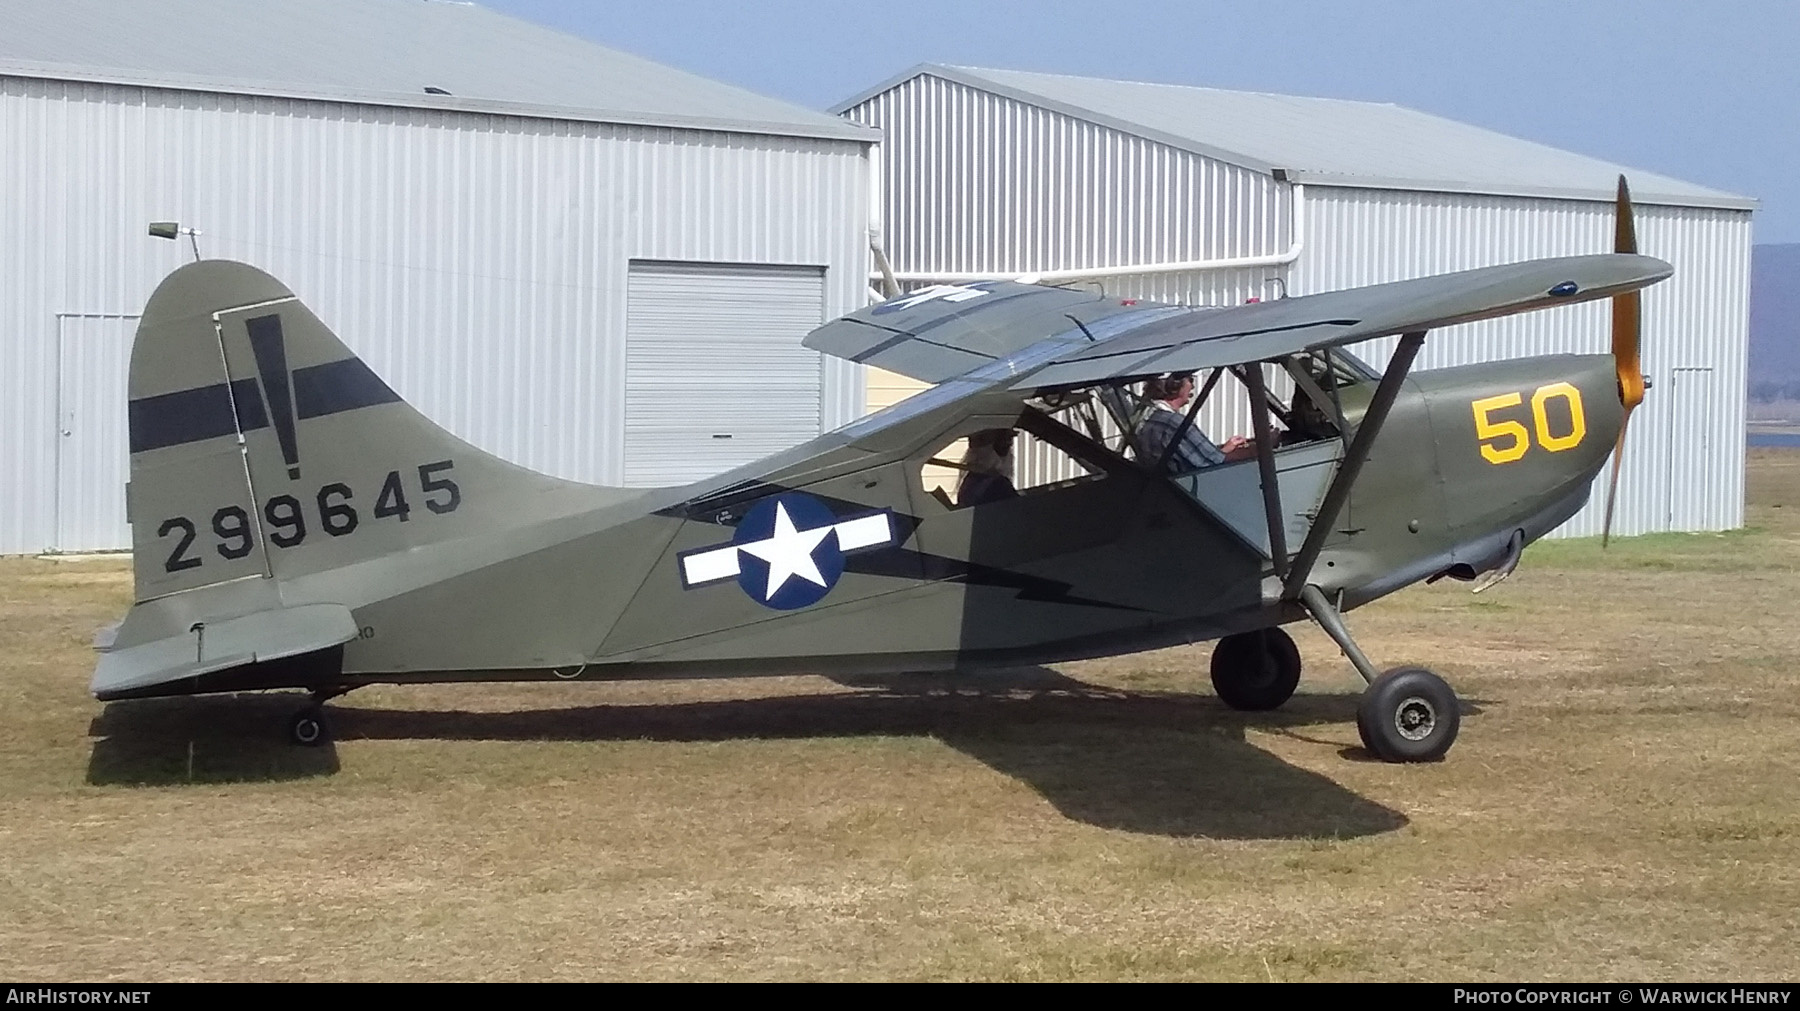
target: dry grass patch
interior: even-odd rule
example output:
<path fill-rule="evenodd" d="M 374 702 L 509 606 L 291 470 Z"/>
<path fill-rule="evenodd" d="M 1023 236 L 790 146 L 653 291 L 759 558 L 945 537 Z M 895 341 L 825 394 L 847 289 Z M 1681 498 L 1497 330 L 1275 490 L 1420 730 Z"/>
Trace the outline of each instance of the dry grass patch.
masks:
<path fill-rule="evenodd" d="M 1443 672 L 1468 702 L 1462 739 L 1444 764 L 1400 767 L 1367 761 L 1355 744 L 1355 676 L 1321 633 L 1295 629 L 1309 666 L 1301 694 L 1275 715 L 1247 716 L 1223 709 L 1206 689 L 1206 648 L 1181 649 L 1005 675 L 839 683 L 813 677 L 711 682 L 366 689 L 334 704 L 338 744 L 311 752 L 280 743 L 292 696 L 96 704 L 86 694 L 90 635 L 129 603 L 124 564 L 0 559 L 0 700 L 0 969 L 13 978 L 218 979 L 1792 979 L 1800 903 L 1800 635 L 1800 452 L 1752 452 L 1750 530 L 1726 534 L 1538 544 L 1512 581 L 1478 598 L 1457 587 L 1415 588 L 1355 613 L 1351 622 L 1378 663 L 1424 662 Z"/>

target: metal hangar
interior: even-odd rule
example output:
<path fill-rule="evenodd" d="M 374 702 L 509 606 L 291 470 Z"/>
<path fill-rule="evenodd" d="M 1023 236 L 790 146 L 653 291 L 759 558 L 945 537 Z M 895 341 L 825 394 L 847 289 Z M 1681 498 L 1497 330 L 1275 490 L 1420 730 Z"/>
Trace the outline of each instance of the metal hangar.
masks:
<path fill-rule="evenodd" d="M 0 322 L 0 553 L 125 548 L 126 360 L 138 313 L 158 280 L 194 255 L 245 260 L 282 278 L 404 397 L 460 436 L 512 461 L 567 478 L 633 486 L 687 482 L 780 449 L 858 416 L 865 398 L 859 370 L 799 347 L 806 330 L 866 303 L 872 130 L 462 4 L 403 0 L 74 0 L 56 4 L 0 0 L 0 274 L 8 282 Z M 145 234 L 156 221 L 180 223 L 175 243 Z"/>

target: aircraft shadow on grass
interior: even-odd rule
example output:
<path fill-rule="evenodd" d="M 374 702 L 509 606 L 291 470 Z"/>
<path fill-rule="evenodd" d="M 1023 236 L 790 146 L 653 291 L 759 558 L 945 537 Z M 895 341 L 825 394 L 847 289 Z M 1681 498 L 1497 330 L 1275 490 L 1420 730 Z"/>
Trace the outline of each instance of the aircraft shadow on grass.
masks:
<path fill-rule="evenodd" d="M 1356 696 L 1299 694 L 1275 712 L 1244 714 L 1228 709 L 1208 694 L 1130 691 L 1089 684 L 1040 667 L 981 674 L 836 679 L 849 692 L 658 704 L 576 706 L 504 712 L 378 709 L 335 703 L 329 710 L 339 740 L 632 741 L 709 741 L 858 736 L 931 736 L 1028 785 L 1072 820 L 1123 831 L 1177 837 L 1236 839 L 1350 838 L 1392 832 L 1408 819 L 1316 773 L 1290 765 L 1246 740 L 1246 728 L 1263 728 L 1322 744 L 1304 728 L 1355 720 Z M 95 740 L 88 772 L 89 783 L 141 785 L 285 780 L 330 775 L 340 768 L 336 747 L 301 748 L 287 742 L 284 726 L 294 707 L 292 694 L 176 698 L 110 703 L 89 729 Z M 1478 714 L 1481 706 L 1465 700 L 1464 715 Z M 1361 758 L 1360 748 L 1340 752 Z"/>

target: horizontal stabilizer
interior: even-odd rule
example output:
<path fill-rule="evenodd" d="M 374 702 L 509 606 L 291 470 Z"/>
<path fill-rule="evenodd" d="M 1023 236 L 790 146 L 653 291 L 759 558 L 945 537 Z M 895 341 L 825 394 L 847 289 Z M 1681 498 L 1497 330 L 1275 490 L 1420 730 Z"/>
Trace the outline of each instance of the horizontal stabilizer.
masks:
<path fill-rule="evenodd" d="M 322 603 L 272 609 L 193 625 L 186 633 L 102 653 L 92 681 L 91 690 L 102 700 L 163 683 L 253 663 L 261 663 L 338 646 L 357 637 L 360 632 L 349 608 L 338 604 Z"/>

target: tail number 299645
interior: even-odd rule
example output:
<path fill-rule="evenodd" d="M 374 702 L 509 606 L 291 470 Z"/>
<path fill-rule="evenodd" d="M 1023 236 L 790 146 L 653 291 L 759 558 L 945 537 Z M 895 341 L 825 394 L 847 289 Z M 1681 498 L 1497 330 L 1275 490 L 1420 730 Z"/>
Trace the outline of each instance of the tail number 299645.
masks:
<path fill-rule="evenodd" d="M 1557 382 L 1536 388 L 1529 401 L 1532 427 L 1529 431 L 1523 421 L 1496 414 L 1524 403 L 1523 394 L 1516 392 L 1474 400 L 1471 405 L 1481 455 L 1492 464 L 1510 463 L 1526 456 L 1534 434 L 1538 445 L 1549 452 L 1558 452 L 1573 448 L 1582 442 L 1586 434 L 1585 416 L 1579 389 L 1566 382 Z M 1562 427 L 1561 418 L 1554 426 L 1550 416 L 1549 403 L 1560 399 L 1566 406 L 1567 431 L 1557 432 L 1552 429 Z"/>
<path fill-rule="evenodd" d="M 284 549 L 301 545 L 309 534 L 308 511 L 299 498 L 288 493 L 272 497 L 262 505 L 261 524 L 270 543 Z M 356 492 L 344 483 L 330 483 L 318 489 L 310 504 L 316 506 L 317 528 L 332 537 L 348 536 L 358 530 L 363 520 L 354 504 Z M 215 510 L 210 519 L 214 550 L 224 559 L 233 560 L 249 555 L 254 545 L 257 525 L 242 505 L 227 505 Z M 454 462 L 446 460 L 417 467 L 420 502 L 430 514 L 448 514 L 462 505 L 461 489 L 449 475 Z M 162 521 L 156 536 L 178 538 L 165 562 L 165 571 L 174 572 L 202 566 L 206 552 L 194 544 L 200 532 L 189 516 L 176 516 Z M 390 471 L 377 494 L 370 514 L 375 521 L 410 522 L 414 509 L 401 471 Z"/>

